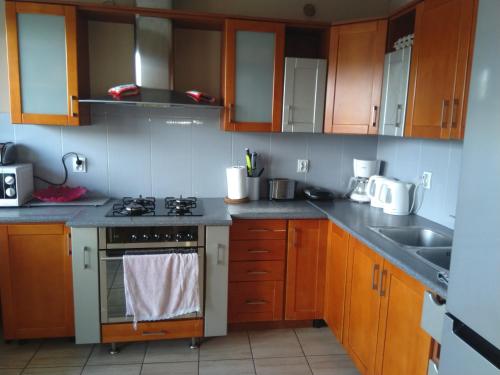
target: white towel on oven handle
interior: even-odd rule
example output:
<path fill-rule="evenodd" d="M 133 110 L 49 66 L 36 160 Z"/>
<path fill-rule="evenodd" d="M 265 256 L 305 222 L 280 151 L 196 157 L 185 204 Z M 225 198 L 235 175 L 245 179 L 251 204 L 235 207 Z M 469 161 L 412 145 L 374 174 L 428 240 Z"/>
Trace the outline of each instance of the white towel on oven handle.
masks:
<path fill-rule="evenodd" d="M 197 253 L 168 253 L 164 254 L 123 255 L 124 283 L 126 306 L 126 315 L 133 317 L 135 328 L 138 321 L 152 321 L 170 319 L 180 315 L 198 312 L 200 311 L 199 282 L 199 265 Z"/>

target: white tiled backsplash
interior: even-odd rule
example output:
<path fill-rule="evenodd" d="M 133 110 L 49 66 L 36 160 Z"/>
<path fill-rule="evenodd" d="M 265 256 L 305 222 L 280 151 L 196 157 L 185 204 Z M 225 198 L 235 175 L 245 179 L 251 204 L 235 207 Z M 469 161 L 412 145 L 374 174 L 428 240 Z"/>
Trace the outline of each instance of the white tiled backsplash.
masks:
<path fill-rule="evenodd" d="M 380 159 L 386 162 L 385 175 L 416 183 L 424 170 L 432 172 L 432 189 L 426 192 L 418 214 L 452 228 L 456 202 L 462 142 L 401 139 L 390 137 L 324 135 L 320 134 L 240 133 L 223 132 L 219 130 L 219 113 L 215 110 L 199 110 L 193 113 L 186 109 L 164 110 L 103 106 L 93 106 L 93 125 L 78 127 L 11 125 L 9 114 L 0 112 L 0 141 L 12 140 L 19 144 L 22 161 L 35 162 L 35 173 L 53 180 L 62 180 L 63 172 L 60 159 L 65 152 L 73 151 L 87 156 L 88 172 L 79 174 L 70 172 L 68 184 L 86 186 L 94 193 L 113 196 L 138 195 L 162 196 L 183 194 L 204 197 L 221 197 L 226 194 L 225 167 L 244 163 L 244 148 L 248 147 L 263 156 L 264 177 L 282 177 L 294 179 L 300 182 L 344 192 L 352 172 L 352 158 Z M 310 171 L 306 174 L 296 174 L 297 159 L 310 159 Z M 168 125 L 166 121 L 194 118 L 204 123 L 200 125 Z"/>

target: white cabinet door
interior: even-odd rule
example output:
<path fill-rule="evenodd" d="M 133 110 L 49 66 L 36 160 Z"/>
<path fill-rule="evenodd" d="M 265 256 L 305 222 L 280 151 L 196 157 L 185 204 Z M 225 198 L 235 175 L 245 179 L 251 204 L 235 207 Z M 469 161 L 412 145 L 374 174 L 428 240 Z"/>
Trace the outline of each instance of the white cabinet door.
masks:
<path fill-rule="evenodd" d="M 285 65 L 284 92 L 283 102 L 282 121 L 282 132 L 295 132 L 322 133 L 323 125 L 325 99 L 326 75 L 327 65 L 326 60 L 320 59 L 294 58 L 285 58 Z"/>
<path fill-rule="evenodd" d="M 402 137 L 404 134 L 404 126 L 406 110 L 411 54 L 411 47 L 405 47 L 405 48 L 386 54 L 384 68 L 383 89 L 381 106 L 379 134 Z"/>

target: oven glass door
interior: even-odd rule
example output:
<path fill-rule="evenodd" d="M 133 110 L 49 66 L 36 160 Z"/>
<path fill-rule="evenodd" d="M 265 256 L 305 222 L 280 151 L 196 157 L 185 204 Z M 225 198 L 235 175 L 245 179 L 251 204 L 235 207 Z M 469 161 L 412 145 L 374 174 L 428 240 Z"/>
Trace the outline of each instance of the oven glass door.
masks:
<path fill-rule="evenodd" d="M 100 267 L 99 271 L 101 316 L 101 323 L 107 323 L 128 322 L 133 320 L 132 316 L 126 317 L 126 308 L 124 286 L 123 255 L 128 251 L 141 251 L 148 252 L 143 249 L 138 249 L 114 250 L 99 250 Z M 202 317 L 203 315 L 204 288 L 203 284 L 204 278 L 204 248 L 199 247 L 198 249 L 199 269 L 199 291 L 202 310 L 198 313 L 193 313 L 175 317 L 175 319 Z"/>

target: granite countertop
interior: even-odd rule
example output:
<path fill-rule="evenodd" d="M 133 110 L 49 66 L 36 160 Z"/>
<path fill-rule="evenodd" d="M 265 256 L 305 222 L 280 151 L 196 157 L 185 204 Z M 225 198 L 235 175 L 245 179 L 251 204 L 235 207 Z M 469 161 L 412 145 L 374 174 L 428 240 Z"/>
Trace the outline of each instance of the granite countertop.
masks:
<path fill-rule="evenodd" d="M 253 201 L 245 204 L 227 205 L 228 211 L 231 217 L 239 219 L 316 219 L 327 218 L 327 215 L 311 205 L 306 200 L 282 201 L 277 201 L 262 200 L 258 201 Z"/>
<path fill-rule="evenodd" d="M 198 204 L 203 206 L 204 212 L 203 216 L 164 217 L 158 216 L 124 217 L 105 217 L 106 214 L 117 200 L 112 200 L 103 206 L 97 207 L 89 207 L 79 212 L 74 216 L 68 220 L 67 225 L 71 227 L 85 227 L 128 226 L 148 226 L 171 225 L 203 225 L 226 226 L 231 225 L 232 221 L 225 204 L 222 198 L 203 198 L 198 200 Z"/>
<path fill-rule="evenodd" d="M 437 271 L 422 260 L 413 255 L 397 244 L 384 238 L 370 229 L 369 226 L 396 226 L 401 227 L 416 226 L 429 228 L 446 235 L 453 236 L 453 231 L 446 227 L 416 215 L 398 216 L 384 214 L 381 209 L 373 208 L 365 204 L 360 204 L 346 200 L 338 200 L 331 202 L 311 202 L 311 204 L 327 215 L 330 220 L 351 234 L 388 260 L 441 296 L 446 298 L 448 286 L 437 280 Z"/>
<path fill-rule="evenodd" d="M 82 206 L 42 206 L 38 207 L 16 207 L 10 208 L 4 207 L 0 208 L 0 224 L 31 223 L 65 223 L 80 212 L 82 210 L 86 208 Z"/>

